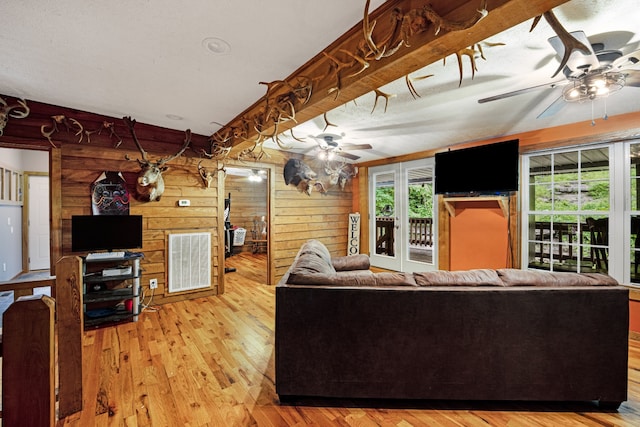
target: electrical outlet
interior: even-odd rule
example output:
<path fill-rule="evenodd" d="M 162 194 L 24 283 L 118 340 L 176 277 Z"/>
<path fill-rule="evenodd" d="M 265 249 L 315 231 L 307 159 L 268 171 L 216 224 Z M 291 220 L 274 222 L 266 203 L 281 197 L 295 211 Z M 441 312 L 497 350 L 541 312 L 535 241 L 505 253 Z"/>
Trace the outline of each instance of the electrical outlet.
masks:
<path fill-rule="evenodd" d="M 152 289 L 156 289 L 158 285 L 158 280 L 154 278 L 155 279 L 150 279 L 149 284 L 149 288 Z"/>

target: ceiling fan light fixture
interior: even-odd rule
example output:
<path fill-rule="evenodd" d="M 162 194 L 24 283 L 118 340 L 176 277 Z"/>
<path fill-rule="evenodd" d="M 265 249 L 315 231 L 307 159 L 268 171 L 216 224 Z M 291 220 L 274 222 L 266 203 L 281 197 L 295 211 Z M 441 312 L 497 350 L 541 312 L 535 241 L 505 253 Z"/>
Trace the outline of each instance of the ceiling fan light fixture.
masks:
<path fill-rule="evenodd" d="M 566 102 L 577 102 L 592 101 L 597 99 L 604 98 L 611 94 L 616 92 L 623 88 L 625 84 L 625 74 L 617 72 L 606 72 L 595 75 L 587 75 L 574 80 L 574 84 L 563 89 L 563 97 Z"/>
<path fill-rule="evenodd" d="M 580 96 L 580 89 L 575 87 L 573 87 L 567 92 L 567 96 L 571 99 L 574 99 Z"/>

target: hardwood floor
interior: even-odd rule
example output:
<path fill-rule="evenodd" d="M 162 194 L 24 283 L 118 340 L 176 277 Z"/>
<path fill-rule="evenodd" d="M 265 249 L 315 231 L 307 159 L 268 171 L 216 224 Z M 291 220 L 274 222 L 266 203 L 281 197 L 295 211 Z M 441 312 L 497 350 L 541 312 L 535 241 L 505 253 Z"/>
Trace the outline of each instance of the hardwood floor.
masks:
<path fill-rule="evenodd" d="M 377 402 L 309 400 L 286 405 L 279 404 L 274 385 L 274 287 L 268 287 L 253 278 L 264 277 L 264 255 L 240 254 L 227 259 L 228 266 L 236 267 L 237 271 L 226 275 L 226 293 L 221 296 L 164 305 L 144 312 L 137 323 L 130 323 L 89 331 L 85 334 L 84 359 L 84 410 L 58 422 L 58 426 L 300 426 L 525 426 L 640 426 L 640 342 L 630 340 L 629 378 L 629 399 L 615 412 L 602 411 L 590 403 L 505 403 L 433 401 L 426 402 Z"/>

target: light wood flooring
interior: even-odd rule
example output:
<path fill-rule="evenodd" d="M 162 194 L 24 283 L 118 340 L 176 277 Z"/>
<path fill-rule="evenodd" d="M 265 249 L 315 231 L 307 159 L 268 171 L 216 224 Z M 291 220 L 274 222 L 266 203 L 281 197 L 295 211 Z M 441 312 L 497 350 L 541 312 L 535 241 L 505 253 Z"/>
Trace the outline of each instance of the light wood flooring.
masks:
<path fill-rule="evenodd" d="M 266 275 L 264 255 L 240 254 L 227 259 L 227 265 L 237 267 L 237 272 L 226 274 L 226 293 L 221 296 L 169 304 L 144 312 L 137 323 L 128 323 L 86 332 L 84 351 L 84 410 L 58 422 L 58 426 L 304 426 L 565 426 L 640 426 L 640 342 L 630 340 L 629 398 L 617 412 L 603 412 L 590 403 L 504 403 L 439 401 L 421 402 L 365 402 L 312 400 L 296 405 L 280 405 L 274 389 L 274 288 L 264 285 L 260 278 Z"/>

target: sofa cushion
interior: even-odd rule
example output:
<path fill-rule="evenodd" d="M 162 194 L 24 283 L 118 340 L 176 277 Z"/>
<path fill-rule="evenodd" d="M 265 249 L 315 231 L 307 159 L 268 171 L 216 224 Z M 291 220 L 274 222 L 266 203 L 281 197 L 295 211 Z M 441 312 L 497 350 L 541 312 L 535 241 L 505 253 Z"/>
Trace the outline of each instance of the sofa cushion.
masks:
<path fill-rule="evenodd" d="M 464 271 L 449 271 L 441 270 L 425 272 L 417 272 L 413 274 L 416 282 L 418 286 L 504 286 L 495 270 L 487 269 L 475 269 Z"/>
<path fill-rule="evenodd" d="M 574 286 L 607 286 L 616 285 L 619 283 L 610 276 L 600 273 L 586 273 L 562 272 L 553 272 L 541 270 L 500 269 L 497 272 L 500 278 L 504 283 L 505 286 L 549 286 L 553 287 Z"/>
<path fill-rule="evenodd" d="M 374 273 L 368 270 L 355 270 L 351 271 L 343 271 L 332 274 L 311 273 L 303 274 L 289 275 L 288 284 L 305 285 L 333 286 L 356 287 L 383 287 L 406 286 L 417 286 L 412 274 L 400 272 L 388 272 Z"/>
<path fill-rule="evenodd" d="M 370 267 L 370 260 L 368 255 L 364 254 L 358 254 L 356 255 L 333 257 L 331 260 L 334 267 L 336 271 L 363 270 L 368 270 Z"/>
<path fill-rule="evenodd" d="M 294 274 L 290 274 L 288 281 L 289 284 L 306 285 L 335 286 L 375 286 L 375 281 L 374 274 L 368 270 L 356 270 L 354 271 L 336 272 L 328 274 L 315 272 L 311 272 Z"/>
<path fill-rule="evenodd" d="M 412 273 L 396 272 L 380 272 L 374 274 L 375 279 L 376 281 L 375 286 L 418 286 Z"/>
<path fill-rule="evenodd" d="M 335 275 L 336 272 L 331 263 L 326 261 L 325 259 L 315 252 L 301 253 L 292 266 L 289 273 L 289 282 L 291 283 L 304 284 L 300 283 L 301 277 L 312 274 L 317 274 L 323 276 L 328 276 Z"/>
<path fill-rule="evenodd" d="M 301 255 L 311 253 L 315 254 L 325 260 L 329 264 L 331 264 L 331 256 L 326 246 L 321 242 L 315 239 L 311 239 L 304 243 L 299 252 Z"/>

